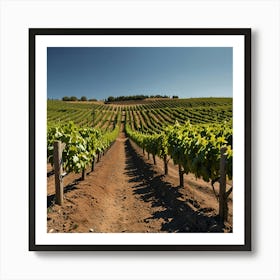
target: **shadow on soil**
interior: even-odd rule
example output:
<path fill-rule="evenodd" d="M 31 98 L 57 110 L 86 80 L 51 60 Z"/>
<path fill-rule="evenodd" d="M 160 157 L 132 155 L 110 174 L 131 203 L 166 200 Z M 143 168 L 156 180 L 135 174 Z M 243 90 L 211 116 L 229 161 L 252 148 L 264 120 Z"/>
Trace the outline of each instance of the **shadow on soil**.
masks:
<path fill-rule="evenodd" d="M 66 193 L 73 190 L 77 189 L 77 185 L 80 180 L 81 179 L 78 179 L 76 180 L 72 183 L 68 184 L 65 188 L 64 186 L 64 193 Z M 48 195 L 47 198 L 47 208 L 51 206 L 55 203 L 55 194 L 51 194 L 53 195 Z"/>
<path fill-rule="evenodd" d="M 130 181 L 139 184 L 134 187 L 134 194 L 139 195 L 144 202 L 152 202 L 152 207 L 162 207 L 163 211 L 157 211 L 150 217 L 144 220 L 147 224 L 151 219 L 158 219 L 162 218 L 164 221 L 161 228 L 161 232 L 223 232 L 222 228 L 218 223 L 218 216 L 208 216 L 200 209 L 195 210 L 190 207 L 182 197 L 179 186 L 174 186 L 164 180 L 164 175 L 160 175 L 154 170 L 152 165 L 145 162 L 141 156 L 137 154 L 131 145 L 130 141 L 126 140 L 125 144 L 126 160 L 126 174 L 131 177 Z"/>

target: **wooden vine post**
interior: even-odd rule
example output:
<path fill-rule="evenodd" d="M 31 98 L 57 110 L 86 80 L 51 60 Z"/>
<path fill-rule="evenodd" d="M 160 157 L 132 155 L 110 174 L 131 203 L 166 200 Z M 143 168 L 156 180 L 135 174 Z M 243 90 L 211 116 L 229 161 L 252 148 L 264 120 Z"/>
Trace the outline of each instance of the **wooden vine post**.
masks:
<path fill-rule="evenodd" d="M 65 146 L 65 144 L 63 144 L 59 141 L 54 141 L 54 163 L 55 181 L 56 204 L 62 205 L 63 203 L 63 179 L 62 172 L 63 174 L 62 157 L 62 153 L 63 149 Z"/>
<path fill-rule="evenodd" d="M 220 168 L 220 176 L 219 201 L 219 214 L 220 220 L 222 224 L 228 219 L 228 211 L 227 198 L 228 196 L 226 192 L 226 152 L 227 148 L 226 147 L 222 147 L 221 149 Z"/>
<path fill-rule="evenodd" d="M 165 154 L 163 158 L 164 164 L 164 174 L 167 175 L 168 175 L 168 164 L 167 157 Z"/>
<path fill-rule="evenodd" d="M 184 172 L 182 168 L 181 164 L 178 164 L 179 179 L 180 185 L 179 183 L 180 187 L 184 187 Z"/>
<path fill-rule="evenodd" d="M 95 158 L 94 156 L 91 164 L 91 172 L 93 172 L 95 167 Z"/>
<path fill-rule="evenodd" d="M 100 151 L 97 151 L 97 162 L 99 162 L 101 158 L 101 155 Z"/>
<path fill-rule="evenodd" d="M 152 154 L 153 160 L 154 165 L 156 165 L 156 158 L 154 154 Z"/>
<path fill-rule="evenodd" d="M 86 171 L 84 167 L 82 170 L 81 180 L 84 181 L 86 176 Z"/>

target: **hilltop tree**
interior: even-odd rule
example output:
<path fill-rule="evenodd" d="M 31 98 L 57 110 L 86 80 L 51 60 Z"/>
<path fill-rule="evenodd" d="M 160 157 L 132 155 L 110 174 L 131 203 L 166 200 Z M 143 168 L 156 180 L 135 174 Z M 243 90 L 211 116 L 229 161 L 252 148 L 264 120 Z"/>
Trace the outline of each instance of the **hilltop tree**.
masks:
<path fill-rule="evenodd" d="M 108 102 L 112 102 L 116 100 L 115 99 L 113 96 L 109 96 L 107 100 Z"/>
<path fill-rule="evenodd" d="M 83 96 L 79 99 L 82 101 L 87 101 L 87 97 L 85 96 Z"/>
<path fill-rule="evenodd" d="M 77 101 L 79 99 L 75 96 L 71 96 L 70 99 L 70 101 Z"/>

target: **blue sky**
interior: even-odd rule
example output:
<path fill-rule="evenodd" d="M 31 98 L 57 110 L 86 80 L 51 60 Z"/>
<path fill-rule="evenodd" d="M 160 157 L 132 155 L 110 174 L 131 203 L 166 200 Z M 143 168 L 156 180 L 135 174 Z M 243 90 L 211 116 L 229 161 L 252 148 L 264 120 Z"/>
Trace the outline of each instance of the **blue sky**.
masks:
<path fill-rule="evenodd" d="M 64 96 L 71 96 L 93 98 L 100 100 L 112 96 L 145 94 L 143 95 L 177 95 L 181 98 L 196 97 L 232 97 L 232 48 L 220 47 L 174 47 L 170 48 L 162 47 L 77 47 L 49 47 L 47 51 L 47 90 L 48 98 L 60 99 Z"/>

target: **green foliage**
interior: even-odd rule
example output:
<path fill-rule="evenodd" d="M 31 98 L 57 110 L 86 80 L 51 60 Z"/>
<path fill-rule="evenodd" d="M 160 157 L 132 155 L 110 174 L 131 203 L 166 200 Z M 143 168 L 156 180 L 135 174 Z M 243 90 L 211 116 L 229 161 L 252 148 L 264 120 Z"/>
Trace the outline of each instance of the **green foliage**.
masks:
<path fill-rule="evenodd" d="M 75 96 L 71 96 L 70 99 L 70 101 L 77 101 L 79 99 Z"/>
<path fill-rule="evenodd" d="M 87 101 L 87 97 L 85 96 L 83 96 L 79 99 L 82 101 Z"/>
<path fill-rule="evenodd" d="M 169 98 L 169 96 L 165 95 L 150 95 L 152 96 L 146 95 L 132 95 L 128 96 L 116 96 L 118 97 L 109 96 L 106 100 L 106 102 L 116 102 L 136 100 L 142 100 L 152 98 Z"/>
<path fill-rule="evenodd" d="M 227 122 L 220 124 L 196 125 L 191 125 L 189 121 L 185 125 L 181 125 L 178 123 L 172 126 L 168 126 L 161 134 L 145 134 L 134 131 L 126 124 L 126 133 L 132 140 L 149 153 L 160 156 L 162 158 L 168 154 L 173 160 L 175 164 L 180 164 L 183 168 L 185 173 L 192 173 L 206 181 L 213 180 L 219 176 L 221 152 L 220 153 L 222 147 L 226 147 L 227 163 L 227 169 L 226 171 L 228 178 L 232 179 L 232 160 L 233 156 L 232 145 L 232 124 Z"/>
<path fill-rule="evenodd" d="M 196 175 L 196 177 L 201 177 L 206 181 L 212 180 L 219 177 L 220 162 L 221 154 L 221 147 L 227 147 L 227 174 L 230 179 L 232 178 L 232 159 L 233 155 L 232 148 L 232 127 L 231 123 L 199 125 L 191 125 L 189 122 L 184 125 L 177 124 L 166 128 L 166 132 L 168 144 L 168 151 L 175 163 L 181 164 L 183 166 L 185 174 L 190 172 Z"/>
<path fill-rule="evenodd" d="M 232 98 L 199 98 L 179 99 L 166 99 L 149 101 L 145 100 L 145 103 L 139 104 L 115 106 L 116 105 L 97 104 L 86 102 L 76 102 L 48 101 L 48 135 L 48 143 L 56 135 L 56 139 L 65 138 L 63 142 L 68 143 L 67 137 L 71 137 L 71 141 L 65 149 L 69 149 L 65 159 L 66 168 L 70 170 L 81 170 L 83 166 L 86 166 L 97 151 L 103 151 L 107 144 L 105 138 L 110 142 L 116 136 L 122 120 L 122 115 L 125 114 L 125 127 L 127 135 L 148 152 L 162 158 L 171 157 L 176 164 L 180 163 L 186 173 L 191 172 L 207 181 L 218 178 L 219 174 L 220 147 L 227 146 L 227 174 L 230 179 L 232 175 Z M 52 149 L 52 143 L 47 150 L 51 161 Z M 71 127 L 69 120 L 73 121 L 75 125 Z M 94 127 L 99 129 L 93 129 L 88 127 Z"/>
<path fill-rule="evenodd" d="M 70 97 L 66 96 L 65 95 L 62 99 L 62 101 L 70 101 Z"/>
<path fill-rule="evenodd" d="M 82 128 L 77 126 L 72 122 L 70 122 L 62 125 L 54 125 L 48 127 L 47 136 L 47 154 L 49 162 L 53 163 L 53 144 L 55 140 L 58 140 L 65 144 L 62 155 L 63 163 L 63 168 L 68 172 L 72 172 L 79 173 L 84 169 L 91 163 L 95 156 L 97 152 L 102 152 L 106 150 L 117 137 L 119 129 L 118 125 L 113 131 L 103 134 L 98 130 L 91 128 Z"/>
<path fill-rule="evenodd" d="M 115 99 L 113 96 L 109 96 L 107 100 L 108 102 L 112 102 L 116 100 Z"/>

